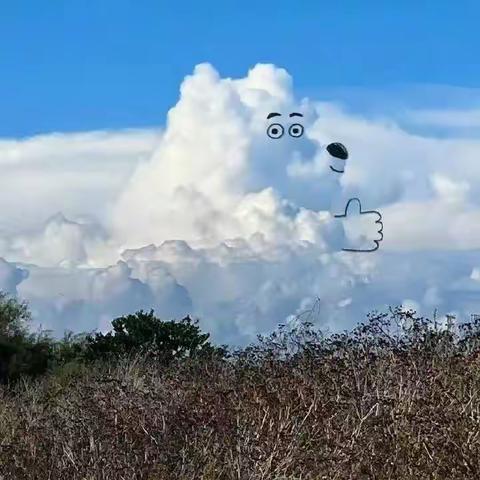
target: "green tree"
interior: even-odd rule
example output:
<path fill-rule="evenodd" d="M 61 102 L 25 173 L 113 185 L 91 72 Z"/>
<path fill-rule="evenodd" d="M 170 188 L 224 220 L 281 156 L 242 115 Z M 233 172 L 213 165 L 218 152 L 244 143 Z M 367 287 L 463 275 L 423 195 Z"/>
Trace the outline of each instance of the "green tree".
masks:
<path fill-rule="evenodd" d="M 0 383 L 5 383 L 16 380 L 22 375 L 38 375 L 44 373 L 48 368 L 51 351 L 52 341 L 47 335 L 41 333 L 37 335 L 29 332 L 28 327 L 31 320 L 31 315 L 26 303 L 9 296 L 5 292 L 0 292 Z"/>
<path fill-rule="evenodd" d="M 28 325 L 31 320 L 31 315 L 27 305 L 25 302 L 21 302 L 5 293 L 0 291 L 0 336 L 12 338 L 19 337 L 23 337 L 27 336 L 28 329 Z"/>
<path fill-rule="evenodd" d="M 163 321 L 155 317 L 153 309 L 148 313 L 141 310 L 136 313 L 117 318 L 112 321 L 113 331 L 106 334 L 99 333 L 87 336 L 86 357 L 91 360 L 108 357 L 115 357 L 137 353 L 142 353 L 153 356 L 163 363 L 169 363 L 175 358 L 193 357 L 204 355 L 216 355 L 222 357 L 227 354 L 226 346 L 218 347 L 212 346 L 208 341 L 209 333 L 201 333 L 197 320 L 193 321 L 188 315 L 180 321 Z"/>

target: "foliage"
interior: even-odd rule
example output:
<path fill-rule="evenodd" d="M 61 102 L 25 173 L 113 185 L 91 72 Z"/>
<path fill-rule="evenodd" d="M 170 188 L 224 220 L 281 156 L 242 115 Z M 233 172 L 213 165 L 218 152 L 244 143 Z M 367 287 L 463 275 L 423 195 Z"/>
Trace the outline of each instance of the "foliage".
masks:
<path fill-rule="evenodd" d="M 86 357 L 91 360 L 102 358 L 122 357 L 128 355 L 139 353 L 147 354 L 156 358 L 163 363 L 169 363 L 175 358 L 192 357 L 202 355 L 224 355 L 226 351 L 224 347 L 214 347 L 208 341 L 209 333 L 202 334 L 198 325 L 198 320 L 194 321 L 188 316 L 179 321 L 163 321 L 154 316 L 153 309 L 148 314 L 141 309 L 139 312 L 117 318 L 112 321 L 113 331 L 106 334 L 98 333 L 87 337 L 86 348 Z"/>
<path fill-rule="evenodd" d="M 478 434 L 480 403 L 480 320 L 457 325 L 452 318 L 440 326 L 435 315 L 432 321 L 396 306 L 385 313 L 373 312 L 352 330 L 327 336 L 307 321 L 283 325 L 267 337 L 258 336 L 258 342 L 229 354 L 225 346 L 215 347 L 188 316 L 180 321 L 163 321 L 143 311 L 113 319 L 111 332 L 104 334 L 67 334 L 58 342 L 44 334 L 28 334 L 29 313 L 25 305 L 4 295 L 0 297 L 0 366 L 12 384 L 0 388 L 0 477 L 22 479 L 72 478 L 137 479 L 172 478 L 192 479 L 285 478 L 319 479 L 324 478 L 403 478 L 480 478 L 480 438 Z"/>
<path fill-rule="evenodd" d="M 111 357 L 112 362 L 99 359 L 94 368 L 63 367 L 61 376 L 46 376 L 34 383 L 21 383 L 13 390 L 0 389 L 0 475 L 19 480 L 34 478 L 108 479 L 127 478 L 134 480 L 162 478 L 201 479 L 326 479 L 330 478 L 373 479 L 480 478 L 480 439 L 478 433 L 480 402 L 480 377 L 475 347 L 469 340 L 477 338 L 477 326 L 440 325 L 397 308 L 385 313 L 374 312 L 352 331 L 327 336 L 307 322 L 280 326 L 278 330 L 245 348 L 236 350 L 230 358 L 186 356 L 158 371 L 158 360 L 145 345 L 165 345 L 149 341 L 163 331 L 152 315 L 142 313 L 138 331 L 123 316 L 106 342 L 118 335 L 116 352 L 137 350 L 133 358 Z"/>
<path fill-rule="evenodd" d="M 0 292 L 0 336 L 4 338 L 8 337 L 13 338 L 19 337 L 27 335 L 28 328 L 28 324 L 31 320 L 31 315 L 28 309 L 28 305 L 24 302 L 20 302 L 16 299 L 10 296 L 4 292 Z"/>
<path fill-rule="evenodd" d="M 0 383 L 4 383 L 9 380 L 15 380 L 24 375 L 36 376 L 45 373 L 48 369 L 51 341 L 47 335 L 41 333 L 37 335 L 28 332 L 28 325 L 31 320 L 31 316 L 27 304 L 0 292 Z"/>
<path fill-rule="evenodd" d="M 99 361 L 119 359 L 139 353 L 150 356 L 160 363 L 167 364 L 174 359 L 188 357 L 222 357 L 228 354 L 225 346 L 217 347 L 208 342 L 209 335 L 201 332 L 197 321 L 193 322 L 188 316 L 180 321 L 163 321 L 154 316 L 153 310 L 148 313 L 143 311 L 117 318 L 112 321 L 113 330 L 105 334 L 99 333 L 80 333 L 66 332 L 61 340 L 56 341 L 49 337 L 48 332 L 36 334 L 28 333 L 28 326 L 30 315 L 27 305 L 4 294 L 0 294 L 0 383 L 14 382 L 23 376 L 36 376 L 52 371 L 64 376 L 70 376 L 69 372 L 82 371 L 81 365 Z"/>

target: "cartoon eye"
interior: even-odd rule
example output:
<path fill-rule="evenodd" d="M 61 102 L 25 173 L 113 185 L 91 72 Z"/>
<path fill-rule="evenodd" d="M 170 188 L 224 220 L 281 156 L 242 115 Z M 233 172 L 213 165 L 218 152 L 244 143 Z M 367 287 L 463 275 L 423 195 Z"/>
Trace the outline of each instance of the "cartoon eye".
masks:
<path fill-rule="evenodd" d="M 283 126 L 277 123 L 274 123 L 269 126 L 267 130 L 267 134 L 270 138 L 275 139 L 277 139 L 283 136 L 284 132 L 284 130 Z"/>
<path fill-rule="evenodd" d="M 302 136 L 304 131 L 304 127 L 300 124 L 297 123 L 293 124 L 289 127 L 289 132 L 290 136 L 297 138 Z"/>

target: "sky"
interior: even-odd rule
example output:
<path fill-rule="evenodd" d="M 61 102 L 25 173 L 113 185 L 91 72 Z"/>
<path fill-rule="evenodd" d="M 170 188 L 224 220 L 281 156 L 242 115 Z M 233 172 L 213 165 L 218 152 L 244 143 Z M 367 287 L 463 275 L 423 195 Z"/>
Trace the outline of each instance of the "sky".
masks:
<path fill-rule="evenodd" d="M 477 88 L 480 78 L 480 64 L 476 60 L 480 36 L 477 25 L 480 9 L 478 2 L 467 0 L 460 2 L 407 0 L 393 3 L 376 0 L 365 2 L 349 0 L 343 2 L 266 0 L 262 1 L 185 1 L 169 2 L 154 0 L 81 0 L 73 2 L 19 0 L 2 4 L 0 19 L 0 137 L 22 137 L 40 133 L 155 126 L 164 122 L 166 112 L 178 99 L 178 85 L 197 63 L 211 62 L 223 76 L 239 77 L 256 63 L 272 63 L 286 68 L 295 79 L 296 89 L 300 95 L 316 94 L 326 96 L 333 90 L 337 98 L 352 100 L 351 88 L 381 91 L 408 85 L 436 85 Z M 416 102 L 429 103 L 423 92 L 413 96 Z M 448 101 L 439 91 L 432 100 L 440 103 Z M 377 103 L 385 102 L 376 95 Z"/>
<path fill-rule="evenodd" d="M 370 312 L 401 304 L 429 317 L 436 308 L 441 319 L 450 313 L 463 320 L 480 311 L 480 66 L 474 60 L 480 36 L 474 22 L 480 7 L 466 0 L 459 9 L 450 2 L 404 2 L 387 7 L 384 2 L 301 2 L 175 2 L 19 2 L 1 7 L 0 33 L 0 289 L 26 300 L 32 309 L 35 328 L 48 328 L 58 337 L 65 331 L 108 330 L 114 317 L 152 307 L 161 318 L 196 317 L 216 342 L 242 345 L 318 304 L 316 324 L 332 331 L 350 328 Z M 384 237 L 375 253 L 348 253 L 341 247 L 360 241 L 371 247 L 376 230 L 372 214 L 336 218 L 352 197 L 358 197 L 364 210 L 381 212 Z M 272 139 L 266 134 L 268 112 L 284 113 L 274 120 L 289 129 L 288 112 L 302 112 L 303 137 Z M 332 158 L 325 148 L 331 142 L 342 142 L 351 154 L 345 164 Z M 345 167 L 342 174 L 329 170 L 331 164 Z"/>

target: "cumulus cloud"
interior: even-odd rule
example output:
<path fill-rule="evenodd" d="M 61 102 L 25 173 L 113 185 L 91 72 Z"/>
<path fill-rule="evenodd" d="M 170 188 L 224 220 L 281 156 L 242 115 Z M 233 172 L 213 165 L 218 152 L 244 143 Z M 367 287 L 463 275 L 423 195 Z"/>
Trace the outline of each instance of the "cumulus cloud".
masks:
<path fill-rule="evenodd" d="M 399 303 L 430 315 L 435 308 L 464 317 L 475 312 L 480 296 L 480 196 L 479 140 L 472 136 L 437 138 L 405 130 L 393 119 L 374 120 L 347 112 L 334 103 L 295 98 L 292 77 L 283 69 L 270 65 L 256 65 L 241 79 L 222 78 L 210 64 L 200 64 L 181 84 L 179 102 L 170 109 L 163 130 L 54 134 L 23 140 L 0 140 L 0 163 L 7 186 L 0 194 L 4 212 L 0 222 L 0 287 L 30 300 L 36 321 L 60 334 L 65 330 L 107 329 L 113 316 L 153 307 L 161 317 L 199 316 L 203 327 L 219 342 L 246 343 L 314 304 L 318 305 L 316 322 L 332 330 L 348 328 L 373 309 Z M 379 251 L 369 254 L 341 252 L 347 233 L 333 214 L 342 213 L 349 197 L 360 197 L 363 208 L 382 211 L 385 235 Z M 266 115 L 274 110 L 284 115 L 275 119 L 288 130 L 290 111 L 302 112 L 305 135 L 298 139 L 286 135 L 275 141 L 266 136 Z M 336 140 L 346 145 L 350 153 L 344 175 L 332 174 L 325 145 Z"/>

